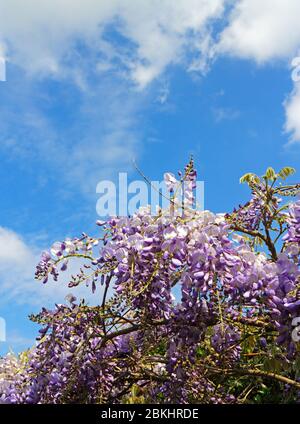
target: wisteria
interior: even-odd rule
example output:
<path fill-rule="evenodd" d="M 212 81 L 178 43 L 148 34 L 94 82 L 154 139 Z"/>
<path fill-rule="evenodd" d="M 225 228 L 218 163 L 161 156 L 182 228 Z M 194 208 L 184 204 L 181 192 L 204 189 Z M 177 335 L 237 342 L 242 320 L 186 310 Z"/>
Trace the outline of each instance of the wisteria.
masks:
<path fill-rule="evenodd" d="M 57 304 L 53 310 L 45 309 L 30 318 L 41 326 L 36 346 L 16 358 L 10 354 L 0 360 L 0 398 L 2 403 L 248 403 L 272 402 L 293 403 L 300 400 L 300 344 L 293 335 L 293 319 L 300 316 L 300 200 L 289 199 L 300 192 L 299 184 L 283 185 L 283 181 L 295 171 L 291 168 L 283 168 L 278 174 L 270 167 L 261 178 L 253 174 L 246 174 L 241 180 L 249 185 L 252 197 L 249 202 L 226 214 L 218 214 L 193 208 L 196 172 L 192 159 L 178 179 L 171 173 L 164 174 L 170 197 L 169 210 L 159 209 L 155 217 L 149 208 L 141 208 L 131 217 L 112 217 L 106 222 L 97 220 L 98 236 L 92 237 L 85 234 L 77 238 L 54 243 L 49 252 L 44 252 L 36 269 L 36 278 L 46 284 L 59 284 L 59 275 L 67 269 L 69 260 L 79 259 L 84 262 L 78 274 L 70 278 L 69 287 L 76 291 L 76 286 L 85 284 L 98 300 L 98 306 L 90 306 L 83 300 L 78 301 L 74 295 L 68 297 L 65 304 Z M 180 189 L 184 199 L 178 203 L 177 194 Z"/>

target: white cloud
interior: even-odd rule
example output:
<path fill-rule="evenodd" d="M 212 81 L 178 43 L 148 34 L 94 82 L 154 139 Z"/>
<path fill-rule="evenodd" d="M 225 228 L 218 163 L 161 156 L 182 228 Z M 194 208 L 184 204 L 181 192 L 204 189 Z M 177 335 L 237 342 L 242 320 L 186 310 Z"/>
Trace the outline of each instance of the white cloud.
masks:
<path fill-rule="evenodd" d="M 9 59 L 31 73 L 49 73 L 58 76 L 66 71 L 66 67 L 71 58 L 73 66 L 76 59 L 80 62 L 80 54 L 75 43 L 82 43 L 95 54 L 103 53 L 106 59 L 99 60 L 98 69 L 111 69 L 108 62 L 118 59 L 128 71 L 129 75 L 140 88 L 144 87 L 160 74 L 170 64 L 184 61 L 186 47 L 198 52 L 201 38 L 207 39 L 207 30 L 210 20 L 221 16 L 225 0 L 130 0 L 125 2 L 121 0 L 100 1 L 96 0 L 43 0 L 9 0 L 0 0 L 0 41 L 6 45 Z M 111 24 L 123 37 L 131 43 L 130 49 L 109 43 L 103 35 Z"/>
<path fill-rule="evenodd" d="M 140 116 L 147 98 L 147 90 L 140 92 L 159 76 L 172 64 L 182 64 L 187 70 L 203 69 L 209 56 L 208 46 L 210 42 L 210 22 L 222 15 L 225 0 L 113 0 L 108 1 L 100 0 L 26 0 L 0 0 L 0 42 L 5 50 L 8 61 L 16 65 L 32 77 L 15 82 L 10 98 L 4 100 L 0 113 L 0 144 L 13 154 L 53 166 L 58 176 L 85 192 L 94 192 L 96 184 L 104 175 L 108 178 L 115 169 L 127 168 L 132 158 L 138 155 L 142 145 L 137 122 L 141 120 Z M 41 102 L 50 104 L 53 98 L 38 99 L 37 106 L 31 92 L 39 92 L 41 87 L 34 84 L 46 75 L 65 81 L 71 79 L 81 89 L 80 106 L 68 128 L 62 131 L 40 107 Z M 117 43 L 107 30 L 112 28 L 119 36 Z M 19 105 L 17 109 L 7 107 L 15 102 Z M 163 103 L 167 95 L 166 91 L 160 98 Z M 141 91 L 130 90 L 132 84 Z"/>
<path fill-rule="evenodd" d="M 14 0 L 8 1 L 0 0 L 0 29 L 1 37 L 8 47 L 8 55 L 11 60 L 30 72 L 40 72 L 55 73 L 59 72 L 62 60 L 67 57 L 75 43 L 78 39 L 84 39 L 93 42 L 101 28 L 101 23 L 110 21 L 113 16 L 113 6 L 117 3 L 113 0 L 109 2 L 93 0 L 87 0 L 83 2 L 76 0 L 53 0 L 49 1 L 31 0 Z"/>
<path fill-rule="evenodd" d="M 295 142 L 300 141 L 300 83 L 296 83 L 294 88 L 292 92 L 287 99 L 284 104 L 285 108 L 286 118 L 285 128 L 286 132 L 290 134 L 290 141 Z"/>
<path fill-rule="evenodd" d="M 82 262 L 76 264 L 75 260 L 70 263 L 69 272 L 63 273 L 57 282 L 50 281 L 46 284 L 42 284 L 41 282 L 34 279 L 35 268 L 40 258 L 41 248 L 36 246 L 32 246 L 25 242 L 19 234 L 7 228 L 0 227 L 0 304 L 13 302 L 17 304 L 24 304 L 41 307 L 46 306 L 53 307 L 54 303 L 64 302 L 65 296 L 71 292 L 79 299 L 83 297 L 91 302 L 95 301 L 95 296 L 99 296 L 99 288 L 93 297 L 90 288 L 80 287 L 71 289 L 67 287 L 67 283 L 71 274 L 78 272 L 80 266 L 82 266 Z"/>
<path fill-rule="evenodd" d="M 31 250 L 25 244 L 21 238 L 14 232 L 4 228 L 0 227 L 0 270 L 8 269 L 13 265 L 14 268 L 23 268 L 25 264 L 31 261 L 32 255 Z"/>
<path fill-rule="evenodd" d="M 224 53 L 242 58 L 249 58 L 261 63 L 275 59 L 286 59 L 292 57 L 300 46 L 300 27 L 299 23 L 300 9 L 300 0 L 239 0 L 236 4 L 231 13 L 228 24 L 221 35 L 218 51 Z"/>
<path fill-rule="evenodd" d="M 209 20 L 219 18 L 223 14 L 224 0 L 178 0 L 175 2 L 172 0 L 156 1 L 136 1 L 126 2 L 126 6 L 123 10 L 122 15 L 125 22 L 125 35 L 135 42 L 138 46 L 137 52 L 138 56 L 138 61 L 133 67 L 133 77 L 141 87 L 145 86 L 162 72 L 169 64 L 183 62 L 185 57 L 185 50 L 189 50 L 193 53 L 200 52 L 198 48 L 200 40 L 207 37 Z M 138 62 L 144 60 L 145 64 Z"/>
<path fill-rule="evenodd" d="M 234 6 L 229 18 L 229 22 L 221 34 L 219 43 L 216 47 L 216 54 L 224 54 L 246 59 L 251 59 L 259 64 L 263 64 L 277 60 L 285 61 L 286 64 L 296 56 L 300 48 L 300 26 L 299 22 L 300 12 L 300 0 L 240 0 Z M 284 103 L 286 119 L 285 128 L 286 132 L 291 133 L 291 141 L 300 141 L 300 88 L 295 86 L 287 101 Z"/>
<path fill-rule="evenodd" d="M 228 55 L 251 60 L 261 64 L 276 60 L 290 60 L 300 48 L 300 0 L 109 0 L 25 0 L 0 0 L 0 50 L 8 59 L 34 77 L 53 76 L 59 79 L 73 79 L 83 92 L 83 111 L 91 112 L 87 132 L 76 139 L 79 125 L 74 124 L 68 136 L 76 135 L 71 146 L 40 111 L 33 110 L 26 114 L 22 113 L 24 139 L 33 134 L 34 142 L 28 147 L 31 153 L 55 162 L 55 166 L 64 170 L 68 180 L 80 185 L 83 190 L 90 191 L 100 177 L 98 169 L 102 168 L 105 173 L 110 169 L 127 164 L 140 148 L 140 138 L 136 128 L 137 114 L 141 110 L 142 94 L 139 100 L 130 92 L 128 84 L 133 83 L 140 91 L 161 75 L 173 64 L 181 65 L 188 71 L 205 73 L 211 60 L 219 55 Z M 298 121 L 292 95 L 286 105 L 286 129 L 292 133 L 295 141 L 298 137 Z M 11 137 L 4 142 L 17 152 L 27 151 L 27 141 L 20 143 Z M 98 96 L 90 95 L 89 80 L 92 76 L 92 88 Z M 20 116 L 11 116 L 10 122 L 20 122 Z M 108 87 L 106 79 L 101 86 L 98 82 L 107 77 L 112 84 Z M 112 28 L 119 36 L 117 41 L 111 35 Z M 160 92 L 159 100 L 163 103 L 166 96 Z M 79 115 L 79 122 L 85 121 L 86 116 Z M 213 24 L 222 22 L 220 27 Z M 227 17 L 229 6 L 231 11 Z"/>

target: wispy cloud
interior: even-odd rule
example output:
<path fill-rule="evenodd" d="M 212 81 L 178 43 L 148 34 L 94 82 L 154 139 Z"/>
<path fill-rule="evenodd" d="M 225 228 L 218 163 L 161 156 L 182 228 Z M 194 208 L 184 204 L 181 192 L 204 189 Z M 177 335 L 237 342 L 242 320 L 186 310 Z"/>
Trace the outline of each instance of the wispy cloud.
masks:
<path fill-rule="evenodd" d="M 222 121 L 227 120 L 232 121 L 238 119 L 240 115 L 240 111 L 232 108 L 224 107 L 215 107 L 211 109 L 215 120 L 215 122 L 219 123 Z"/>
<path fill-rule="evenodd" d="M 137 155 L 141 147 L 139 136 L 139 130 L 142 120 L 140 115 L 147 95 L 139 96 L 134 91 L 128 92 L 126 85 L 122 82 L 115 84 L 109 77 L 101 81 L 97 81 L 93 84 L 88 85 L 84 93 L 72 86 L 67 87 L 62 83 L 58 83 L 55 95 L 43 84 L 28 80 L 19 81 L 14 88 L 9 88 L 9 92 L 0 104 L 0 110 L 2 118 L 0 122 L 0 148 L 9 156 L 16 159 L 18 164 L 23 167 L 35 165 L 38 170 L 42 165 L 44 174 L 47 169 L 51 175 L 79 193 L 94 193 L 97 182 L 103 177 L 110 178 L 116 168 L 128 168 L 132 158 Z M 60 107 L 66 112 L 62 115 L 56 116 L 52 112 L 57 102 L 61 102 Z M 70 103 L 72 96 L 75 102 Z M 13 106 L 18 103 L 17 109 Z"/>
<path fill-rule="evenodd" d="M 145 108 L 150 96 L 162 105 L 166 105 L 169 93 L 167 81 L 154 95 L 147 88 L 150 83 L 161 76 L 171 64 L 180 64 L 187 69 L 202 56 L 200 44 L 202 38 L 207 39 L 211 23 L 222 15 L 225 0 L 162 0 L 134 0 L 125 3 L 120 0 L 113 0 L 109 2 L 69 0 L 40 1 L 0 0 L 0 42 L 5 52 L 9 66 L 5 92 L 0 102 L 1 123 L 0 147 L 12 157 L 18 159 L 18 166 L 34 166 L 39 169 L 39 164 L 43 164 L 43 172 L 48 169 L 50 175 L 62 181 L 71 189 L 83 193 L 94 193 L 97 182 L 104 177 L 111 178 L 116 170 L 131 168 L 131 160 L 143 150 L 143 142 L 145 135 L 141 130 Z M 51 113 L 59 103 L 63 114 L 58 117 Z"/>
<path fill-rule="evenodd" d="M 199 56 L 202 48 L 200 40 L 207 40 L 207 28 L 212 20 L 220 17 L 224 9 L 225 0 L 162 0 L 132 0 L 128 2 L 113 0 L 106 2 L 91 0 L 55 0 L 49 1 L 29 0 L 25 2 L 21 0 L 0 0 L 0 41 L 7 46 L 9 60 L 21 67 L 31 74 L 49 74 L 55 76 L 64 75 L 71 76 L 70 71 L 76 61 L 80 62 L 80 47 L 85 46 L 98 61 L 97 70 L 108 71 L 116 64 L 123 69 L 139 88 L 143 88 L 162 73 L 170 63 L 186 62 L 185 48 Z M 109 40 L 107 31 L 112 26 L 123 38 L 125 42 L 119 46 Z M 125 45 L 130 42 L 130 49 Z"/>
<path fill-rule="evenodd" d="M 86 193 L 94 192 L 96 184 L 104 175 L 108 178 L 118 169 L 128 167 L 133 156 L 137 156 L 143 149 L 144 134 L 141 127 L 143 113 L 150 98 L 162 105 L 168 105 L 169 87 L 165 74 L 171 65 L 178 65 L 190 72 L 205 73 L 214 59 L 223 55 L 253 60 L 260 64 L 283 60 L 287 62 L 300 48 L 300 31 L 298 21 L 300 4 L 298 0 L 265 0 L 227 0 L 141 0 L 100 2 L 95 0 L 55 0 L 51 1 L 29 0 L 0 0 L 0 44 L 2 53 L 6 55 L 9 65 L 6 85 L 8 94 L 1 99 L 0 142 L 5 151 L 34 163 L 41 163 L 71 187 Z M 300 140 L 297 107 L 298 92 L 295 88 L 285 105 L 286 119 L 285 129 L 291 133 L 294 141 Z M 216 121 L 237 119 L 239 112 L 230 107 L 213 109 Z M 163 85 L 153 94 L 149 88 L 151 83 L 164 75 Z M 52 113 L 59 101 L 64 115 L 61 123 Z M 55 84 L 55 96 L 50 87 Z M 15 71 L 13 84 L 9 81 Z"/>
<path fill-rule="evenodd" d="M 292 92 L 288 97 L 284 103 L 286 113 L 286 117 L 285 130 L 290 136 L 290 142 L 292 143 L 300 141 L 300 82 L 296 83 Z"/>
<path fill-rule="evenodd" d="M 156 100 L 159 104 L 164 105 L 167 101 L 170 94 L 170 89 L 168 84 L 166 83 L 165 82 L 159 90 Z"/>
<path fill-rule="evenodd" d="M 27 337 L 23 335 L 17 330 L 11 330 L 13 331 L 9 331 L 7 335 L 7 339 L 4 346 L 1 348 L 6 347 L 6 350 L 11 350 L 14 352 L 23 351 L 32 347 L 35 343 L 35 339 L 33 338 Z"/>
<path fill-rule="evenodd" d="M 9 304 L 11 301 L 18 305 L 31 305 L 37 307 L 46 306 L 53 307 L 54 303 L 65 302 L 65 296 L 71 292 L 67 285 L 71 274 L 78 272 L 83 263 L 78 261 L 70 262 L 69 270 L 61 275 L 58 282 L 50 281 L 44 285 L 41 282 L 34 279 L 35 267 L 39 260 L 42 247 L 29 244 L 17 233 L 7 228 L 0 227 L 0 305 Z M 84 286 L 73 289 L 71 290 L 78 299 L 84 298 L 91 302 L 95 302 L 95 296 L 91 294 L 91 289 Z M 99 288 L 96 293 L 99 297 Z"/>

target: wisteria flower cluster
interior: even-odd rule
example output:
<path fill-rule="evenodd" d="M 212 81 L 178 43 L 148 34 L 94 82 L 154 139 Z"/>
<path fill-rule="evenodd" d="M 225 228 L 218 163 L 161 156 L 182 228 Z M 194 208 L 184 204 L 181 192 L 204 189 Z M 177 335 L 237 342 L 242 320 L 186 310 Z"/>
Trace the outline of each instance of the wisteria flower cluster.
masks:
<path fill-rule="evenodd" d="M 78 302 L 75 296 L 69 296 L 65 305 L 57 304 L 53 310 L 44 309 L 30 318 L 41 325 L 36 347 L 18 357 L 6 356 L 0 360 L 0 398 L 2 403 L 224 403 L 297 402 L 300 398 L 300 344 L 293 339 L 293 319 L 300 316 L 300 200 L 282 201 L 300 193 L 300 184 L 283 185 L 282 181 L 295 172 L 292 168 L 283 168 L 278 174 L 270 167 L 262 178 L 248 173 L 240 180 L 249 184 L 253 196 L 248 203 L 227 214 L 217 214 L 192 208 L 196 177 L 192 159 L 178 180 L 170 173 L 164 174 L 170 194 L 170 210 L 159 210 L 156 216 L 151 215 L 150 208 L 142 208 L 131 217 L 113 217 L 106 222 L 98 221 L 99 233 L 96 238 L 83 234 L 78 238 L 55 243 L 49 251 L 43 253 L 36 271 L 36 278 L 44 283 L 58 284 L 59 275 L 67 269 L 68 261 L 79 258 L 84 262 L 79 273 L 70 279 L 69 288 L 85 284 L 101 298 L 97 306 L 90 306 L 83 300 Z M 183 207 L 174 201 L 178 185 L 182 184 L 185 201 Z"/>

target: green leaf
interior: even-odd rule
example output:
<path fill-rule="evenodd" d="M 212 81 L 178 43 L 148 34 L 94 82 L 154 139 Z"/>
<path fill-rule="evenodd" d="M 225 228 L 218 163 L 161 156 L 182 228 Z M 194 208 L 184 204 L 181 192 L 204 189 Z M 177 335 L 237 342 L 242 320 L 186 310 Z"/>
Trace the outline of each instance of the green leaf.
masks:
<path fill-rule="evenodd" d="M 294 168 L 290 167 L 286 167 L 282 168 L 278 174 L 283 180 L 287 178 L 288 176 L 292 175 L 297 171 Z"/>
<path fill-rule="evenodd" d="M 273 168 L 272 167 L 268 167 L 265 174 L 265 177 L 270 180 L 274 180 L 276 178 L 276 174 Z"/>
<path fill-rule="evenodd" d="M 259 183 L 260 181 L 259 177 L 256 174 L 252 173 L 245 173 L 240 179 L 240 183 L 245 183 L 245 182 L 249 184 L 249 183 L 254 182 Z"/>

